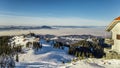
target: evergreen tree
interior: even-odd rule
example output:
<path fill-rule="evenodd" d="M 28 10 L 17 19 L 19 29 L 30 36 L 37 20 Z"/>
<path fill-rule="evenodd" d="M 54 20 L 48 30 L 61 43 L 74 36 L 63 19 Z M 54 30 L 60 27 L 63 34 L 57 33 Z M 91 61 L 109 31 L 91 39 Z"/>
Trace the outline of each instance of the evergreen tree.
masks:
<path fill-rule="evenodd" d="M 16 62 L 19 62 L 19 57 L 17 53 L 16 58 Z"/>
<path fill-rule="evenodd" d="M 78 56 L 78 52 L 76 50 L 75 55 L 77 58 Z"/>

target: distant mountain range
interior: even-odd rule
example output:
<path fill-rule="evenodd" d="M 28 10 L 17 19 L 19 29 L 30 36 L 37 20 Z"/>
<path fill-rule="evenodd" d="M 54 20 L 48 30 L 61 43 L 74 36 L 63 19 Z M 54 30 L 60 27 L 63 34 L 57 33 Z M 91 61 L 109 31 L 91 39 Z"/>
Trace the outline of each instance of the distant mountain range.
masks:
<path fill-rule="evenodd" d="M 33 29 L 52 29 L 52 27 L 48 26 L 0 26 L 0 30 L 11 30 L 20 29 L 24 30 Z"/>
<path fill-rule="evenodd" d="M 52 27 L 64 28 L 103 28 L 107 26 L 54 26 Z"/>
<path fill-rule="evenodd" d="M 49 26 L 43 25 L 45 26 L 0 26 L 0 30 L 16 30 L 17 29 L 22 30 L 35 29 L 52 29 L 65 28 L 105 28 L 105 26 Z"/>

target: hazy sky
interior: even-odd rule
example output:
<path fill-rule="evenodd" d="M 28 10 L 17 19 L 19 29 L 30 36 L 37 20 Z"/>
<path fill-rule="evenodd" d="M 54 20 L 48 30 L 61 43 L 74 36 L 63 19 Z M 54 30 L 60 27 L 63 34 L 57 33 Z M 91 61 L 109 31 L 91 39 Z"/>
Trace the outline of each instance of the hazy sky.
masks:
<path fill-rule="evenodd" d="M 60 25 L 81 26 L 105 26 L 109 24 L 113 19 L 119 16 L 120 16 L 120 0 L 0 0 L 0 25 L 31 25 L 35 26 L 42 25 Z"/>

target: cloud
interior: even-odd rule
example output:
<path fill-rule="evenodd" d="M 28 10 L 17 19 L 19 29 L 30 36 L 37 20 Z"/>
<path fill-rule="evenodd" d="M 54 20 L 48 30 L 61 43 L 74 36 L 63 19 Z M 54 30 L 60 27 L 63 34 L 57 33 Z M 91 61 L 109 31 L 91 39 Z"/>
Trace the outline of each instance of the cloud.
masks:
<path fill-rule="evenodd" d="M 31 26 L 46 25 L 59 25 L 68 26 L 66 25 L 73 26 L 84 26 L 82 25 L 87 26 L 104 26 L 108 23 L 110 23 L 106 21 L 96 20 L 86 19 L 78 17 L 36 17 L 22 16 L 8 15 L 4 15 L 0 14 L 0 25 L 20 25 Z"/>

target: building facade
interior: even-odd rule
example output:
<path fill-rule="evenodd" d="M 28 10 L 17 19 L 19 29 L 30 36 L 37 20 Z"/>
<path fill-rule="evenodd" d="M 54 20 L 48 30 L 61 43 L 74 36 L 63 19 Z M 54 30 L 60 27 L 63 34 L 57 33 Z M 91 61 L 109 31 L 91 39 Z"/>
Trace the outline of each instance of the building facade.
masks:
<path fill-rule="evenodd" d="M 112 41 L 113 39 L 112 43 L 113 42 L 112 46 L 112 50 L 113 50 L 120 53 L 120 16 L 116 18 L 112 21 L 112 22 L 107 28 L 106 30 L 109 32 L 112 32 Z"/>

